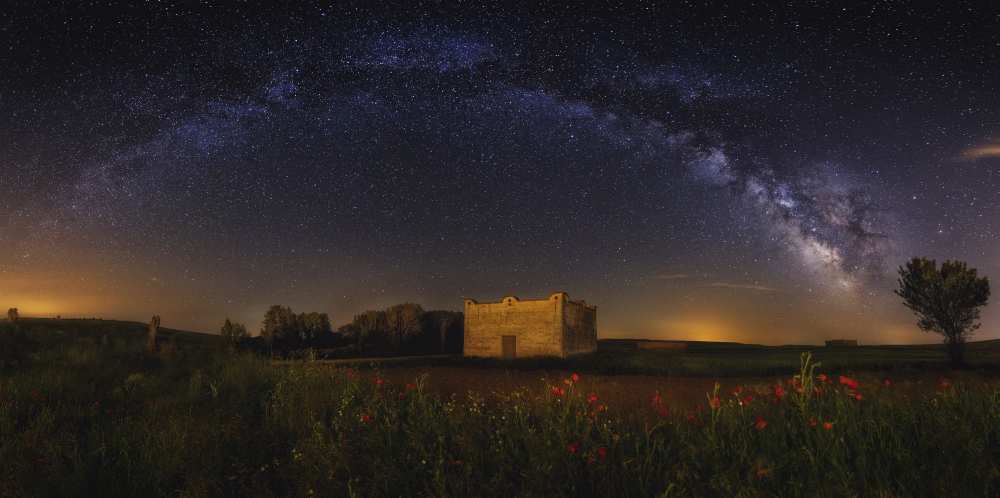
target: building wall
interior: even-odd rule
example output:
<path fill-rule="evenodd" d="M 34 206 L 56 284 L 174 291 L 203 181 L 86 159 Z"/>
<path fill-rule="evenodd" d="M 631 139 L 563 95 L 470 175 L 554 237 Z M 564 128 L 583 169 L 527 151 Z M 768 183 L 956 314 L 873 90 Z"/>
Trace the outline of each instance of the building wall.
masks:
<path fill-rule="evenodd" d="M 569 301 L 566 293 L 559 292 L 540 300 L 521 300 L 511 295 L 495 303 L 479 303 L 466 298 L 464 308 L 465 323 L 464 352 L 466 356 L 502 357 L 502 336 L 511 335 L 516 337 L 516 357 L 539 356 L 564 356 L 575 353 L 596 350 L 596 308 Z"/>

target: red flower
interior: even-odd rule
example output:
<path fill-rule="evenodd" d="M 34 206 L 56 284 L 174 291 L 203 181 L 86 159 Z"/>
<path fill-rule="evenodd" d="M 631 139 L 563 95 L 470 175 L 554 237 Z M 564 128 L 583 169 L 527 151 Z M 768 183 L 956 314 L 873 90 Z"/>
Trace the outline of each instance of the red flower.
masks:
<path fill-rule="evenodd" d="M 360 417 L 360 422 L 364 423 L 368 423 L 371 422 L 372 418 L 370 415 L 366 414 L 361 414 Z"/>
<path fill-rule="evenodd" d="M 377 386 L 383 386 L 385 382 L 385 380 L 381 378 L 377 378 L 374 380 L 374 384 Z"/>
<path fill-rule="evenodd" d="M 651 400 L 651 404 L 652 408 L 659 416 L 664 417 L 668 416 L 669 412 L 667 407 L 663 403 L 663 398 L 657 390 Z"/>
<path fill-rule="evenodd" d="M 756 430 L 761 431 L 765 429 L 767 427 L 768 423 L 763 417 L 759 416 L 757 416 L 754 426 Z"/>
<path fill-rule="evenodd" d="M 753 400 L 754 399 L 752 395 L 748 394 L 742 398 L 741 403 L 740 401 L 741 406 L 749 405 Z"/>
<path fill-rule="evenodd" d="M 579 382 L 580 378 L 580 376 L 576 373 L 572 373 L 570 377 L 570 378 L 574 383 Z"/>
<path fill-rule="evenodd" d="M 561 388 L 557 386 L 553 386 L 551 389 L 552 395 L 556 396 L 557 397 L 562 397 L 565 393 L 564 389 Z"/>
<path fill-rule="evenodd" d="M 853 395 L 854 399 L 858 401 L 862 401 L 863 399 L 863 397 L 861 393 L 854 393 Z"/>
<path fill-rule="evenodd" d="M 828 382 L 829 380 L 828 376 L 825 374 L 820 374 L 817 376 L 817 380 L 818 380 L 821 382 Z"/>
<path fill-rule="evenodd" d="M 576 454 L 579 450 L 580 446 L 580 442 L 575 442 L 567 445 L 567 451 L 571 454 Z"/>
<path fill-rule="evenodd" d="M 844 385 L 853 390 L 859 387 L 858 381 L 849 377 L 844 376 L 840 376 L 839 379 L 840 384 Z"/>
<path fill-rule="evenodd" d="M 411 390 L 415 390 L 417 386 L 413 383 L 407 383 L 405 386 L 405 390 L 409 391 Z"/>
<path fill-rule="evenodd" d="M 886 378 L 882 380 L 884 387 L 891 387 L 892 383 L 890 379 Z"/>
<path fill-rule="evenodd" d="M 598 458 L 603 462 L 606 458 L 607 454 L 607 449 L 604 447 L 599 447 L 598 449 L 597 447 L 597 452 Z"/>
<path fill-rule="evenodd" d="M 721 406 L 721 401 L 719 397 L 715 396 L 710 398 L 708 402 L 710 407 L 714 410 L 719 409 Z"/>
<path fill-rule="evenodd" d="M 590 393 L 587 398 L 587 400 L 588 404 L 592 404 L 598 401 L 598 396 L 594 393 Z"/>
<path fill-rule="evenodd" d="M 732 392 L 732 396 L 737 397 L 741 394 L 743 390 L 742 386 L 737 386 Z"/>
<path fill-rule="evenodd" d="M 784 389 L 780 384 L 776 384 L 773 389 L 773 393 L 776 399 L 780 401 L 785 395 L 786 394 Z"/>
<path fill-rule="evenodd" d="M 829 422 L 824 422 L 823 424 L 823 428 L 828 431 L 833 429 L 833 423 Z"/>
<path fill-rule="evenodd" d="M 810 427 L 816 427 L 818 423 L 817 419 L 813 417 L 813 418 L 810 419 L 809 424 Z"/>
<path fill-rule="evenodd" d="M 942 389 L 946 389 L 950 387 L 952 385 L 949 379 L 944 378 L 940 378 L 942 379 L 939 379 L 939 387 Z"/>

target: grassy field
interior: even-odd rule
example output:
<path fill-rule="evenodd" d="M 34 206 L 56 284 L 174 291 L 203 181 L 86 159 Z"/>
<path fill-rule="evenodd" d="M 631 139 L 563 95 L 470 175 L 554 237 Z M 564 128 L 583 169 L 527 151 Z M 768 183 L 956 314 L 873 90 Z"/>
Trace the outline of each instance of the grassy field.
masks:
<path fill-rule="evenodd" d="M 879 496 L 1000 496 L 1000 387 L 992 369 L 951 373 L 928 348 L 905 348 L 890 361 L 891 354 L 817 351 L 836 367 L 801 370 L 799 350 L 762 349 L 763 360 L 732 346 L 685 353 L 603 351 L 589 360 L 518 362 L 513 365 L 451 360 L 453 364 L 406 364 L 389 368 L 342 368 L 318 362 L 276 365 L 264 359 L 225 351 L 215 337 L 176 332 L 163 354 L 145 355 L 142 324 L 91 322 L 25 323 L 19 332 L 0 325 L 6 361 L 0 372 L 0 496 Z M 622 364 L 653 373 L 619 375 Z M 985 366 L 993 347 L 985 345 L 978 361 Z M 707 369 L 720 368 L 709 376 L 687 376 Z M 741 376 L 729 375 L 727 356 Z M 714 377 L 725 376 L 716 390 Z M 17 345 L 17 358 L 6 348 Z"/>
<path fill-rule="evenodd" d="M 601 341 L 598 352 L 566 359 L 548 358 L 530 358 L 507 360 L 463 358 L 459 357 L 429 361 L 425 364 L 437 366 L 472 367 L 536 370 L 569 370 L 610 375 L 619 374 L 636 374 L 722 378 L 727 377 L 757 377 L 785 375 L 798 371 L 801 352 L 809 352 L 828 369 L 843 371 L 877 371 L 902 374 L 949 370 L 948 360 L 941 345 L 936 344 L 905 346 L 865 346 L 846 348 L 828 348 L 821 346 L 766 346 L 728 343 L 688 342 L 686 351 L 656 350 L 645 350 L 629 347 L 627 341 Z M 969 343 L 968 359 L 973 368 L 979 370 L 992 370 L 1000 368 L 1000 340 Z"/>

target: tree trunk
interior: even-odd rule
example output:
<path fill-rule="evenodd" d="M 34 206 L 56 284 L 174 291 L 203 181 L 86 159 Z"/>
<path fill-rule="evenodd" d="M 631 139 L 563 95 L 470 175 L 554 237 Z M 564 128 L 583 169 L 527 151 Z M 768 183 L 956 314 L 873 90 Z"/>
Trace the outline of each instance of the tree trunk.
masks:
<path fill-rule="evenodd" d="M 945 344 L 946 346 L 946 350 L 950 358 L 952 368 L 961 368 L 965 367 L 964 348 L 965 346 L 964 341 L 959 334 L 949 334 L 946 338 Z"/>

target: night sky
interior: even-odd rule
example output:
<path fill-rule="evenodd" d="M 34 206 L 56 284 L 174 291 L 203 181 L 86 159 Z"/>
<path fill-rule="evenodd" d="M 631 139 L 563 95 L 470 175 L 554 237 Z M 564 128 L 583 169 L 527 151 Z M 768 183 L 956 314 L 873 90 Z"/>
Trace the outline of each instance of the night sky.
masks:
<path fill-rule="evenodd" d="M 328 6 L 194 6 L 160 1 L 137 7 L 77 2 L 39 6 L 16 2 L 0 12 L 0 306 L 19 306 L 22 315 L 96 316 L 142 320 L 159 313 L 165 326 L 215 332 L 227 315 L 256 330 L 268 305 L 282 303 L 298 311 L 327 311 L 336 325 L 364 310 L 412 300 L 430 308 L 461 309 L 461 298 L 539 297 L 561 289 L 598 306 L 599 336 L 814 343 L 838 336 L 869 343 L 932 342 L 892 293 L 896 267 L 911 256 L 964 259 L 997 281 L 1000 276 L 1000 13 L 985 6 L 945 1 L 928 11 L 889 1 L 860 6 L 735 2 L 715 4 L 625 2 L 604 7 L 464 4 L 461 9 L 406 2 L 402 8 L 366 2 Z M 978 338 L 1000 338 L 1000 304 L 986 309 Z"/>

